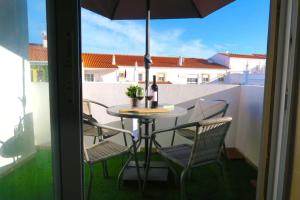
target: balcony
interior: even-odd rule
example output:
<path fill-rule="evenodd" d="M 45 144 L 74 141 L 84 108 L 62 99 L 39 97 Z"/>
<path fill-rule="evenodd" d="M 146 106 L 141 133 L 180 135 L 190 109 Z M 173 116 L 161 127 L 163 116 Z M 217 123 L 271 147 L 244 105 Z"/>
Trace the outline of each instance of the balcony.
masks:
<path fill-rule="evenodd" d="M 229 102 L 228 115 L 234 118 L 226 138 L 226 144 L 229 154 L 230 159 L 222 158 L 225 165 L 225 180 L 222 179 L 217 166 L 211 165 L 193 171 L 193 175 L 187 184 L 189 196 L 193 199 L 242 199 L 255 199 L 255 182 L 258 164 L 261 132 L 264 87 L 251 85 L 224 85 L 220 84 L 186 85 L 165 84 L 159 86 L 159 101 L 172 104 L 188 107 L 194 103 L 196 99 L 202 98 L 209 99 L 223 99 Z M 48 83 L 31 83 L 33 110 L 34 142 L 35 152 L 27 156 L 25 161 L 18 162 L 3 173 L 0 182 L 0 194 L 11 199 L 18 199 L 26 197 L 28 199 L 48 199 L 52 197 L 52 188 L 48 186 L 52 184 L 51 174 L 50 127 L 49 115 L 48 94 Z M 143 198 L 137 188 L 137 184 L 125 183 L 121 190 L 117 190 L 117 175 L 121 168 L 121 157 L 108 161 L 109 178 L 103 178 L 100 164 L 96 166 L 91 199 L 179 199 L 179 188 L 174 185 L 173 177 L 169 177 L 168 183 L 150 184 Z M 83 84 L 83 98 L 94 100 L 109 105 L 126 104 L 129 100 L 124 93 L 129 84 L 92 82 Z M 114 124 L 117 118 L 108 116 L 106 111 L 92 107 L 93 114 L 100 122 Z M 9 188 L 24 180 L 28 184 L 32 184 L 29 191 L 22 183 L 11 195 Z M 159 138 L 162 145 L 169 145 L 170 137 L 166 136 Z M 184 143 L 186 139 L 176 136 L 175 143 Z M 92 145 L 92 139 L 84 138 L 85 145 Z M 88 182 L 89 169 L 85 168 L 85 182 Z M 172 126 L 174 118 L 163 124 L 167 126 Z M 121 138 L 113 137 L 113 141 L 120 142 Z M 130 130 L 130 119 L 126 125 Z M 155 155 L 155 159 L 162 159 Z M 235 152 L 240 154 L 237 158 Z M 45 123 L 34 123 L 39 121 Z"/>

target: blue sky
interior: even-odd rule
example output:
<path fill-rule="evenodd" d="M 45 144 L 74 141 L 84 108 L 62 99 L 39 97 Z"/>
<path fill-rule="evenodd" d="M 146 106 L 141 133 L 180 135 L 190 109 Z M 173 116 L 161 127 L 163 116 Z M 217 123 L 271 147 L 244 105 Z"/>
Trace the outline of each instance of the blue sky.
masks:
<path fill-rule="evenodd" d="M 197 57 L 207 58 L 218 52 L 245 53 L 245 54 L 258 53 L 266 53 L 268 27 L 269 5 L 269 0 L 236 0 L 236 1 L 203 19 L 158 20 L 151 20 L 151 55 Z M 145 47 L 145 24 L 144 20 L 123 21 L 112 21 L 82 8 L 82 52 L 106 53 L 123 54 L 136 54 L 143 55 Z M 29 41 L 33 43 L 41 43 L 41 32 L 46 30 L 45 1 L 28 0 L 29 36 Z"/>

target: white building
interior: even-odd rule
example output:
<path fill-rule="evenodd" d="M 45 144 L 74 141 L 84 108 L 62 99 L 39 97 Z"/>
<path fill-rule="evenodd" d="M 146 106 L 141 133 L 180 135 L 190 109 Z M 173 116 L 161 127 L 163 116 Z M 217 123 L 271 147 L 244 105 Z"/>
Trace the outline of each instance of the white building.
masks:
<path fill-rule="evenodd" d="M 218 53 L 210 58 L 211 61 L 218 64 L 223 65 L 229 68 L 228 74 L 225 78 L 225 82 L 227 83 L 238 84 L 246 84 L 263 85 L 264 83 L 265 72 L 266 62 L 266 55 L 262 54 L 240 54 L 222 53 Z"/>
<path fill-rule="evenodd" d="M 216 80 L 220 80 L 222 81 L 229 68 L 223 65 L 211 62 L 209 60 L 197 58 L 169 57 L 162 57 L 154 56 L 152 59 L 152 63 L 150 73 L 150 78 L 156 74 L 158 82 L 162 83 L 185 84 L 191 84 L 208 83 Z M 83 62 L 82 65 L 84 73 L 84 81 L 105 82 L 145 82 L 145 77 L 144 60 L 143 56 L 121 55 L 99 54 L 91 54 L 83 53 L 82 58 Z"/>
<path fill-rule="evenodd" d="M 156 75 L 159 83 L 180 84 L 191 84 L 214 83 L 244 84 L 261 85 L 265 84 L 264 83 L 266 59 L 266 55 L 260 54 L 239 54 L 219 53 L 208 59 L 175 57 L 164 57 L 156 56 L 152 57 L 152 63 L 150 71 L 150 81 L 152 80 L 152 76 Z M 120 83 L 129 82 L 140 83 L 145 81 L 145 77 L 144 60 L 143 56 L 127 55 L 99 54 L 93 53 L 82 53 L 82 63 L 83 81 L 90 82 L 97 82 Z M 42 45 L 30 44 L 29 49 L 32 77 L 32 81 L 40 81 L 47 80 L 47 70 L 42 66 L 47 66 L 47 51 L 45 38 Z"/>

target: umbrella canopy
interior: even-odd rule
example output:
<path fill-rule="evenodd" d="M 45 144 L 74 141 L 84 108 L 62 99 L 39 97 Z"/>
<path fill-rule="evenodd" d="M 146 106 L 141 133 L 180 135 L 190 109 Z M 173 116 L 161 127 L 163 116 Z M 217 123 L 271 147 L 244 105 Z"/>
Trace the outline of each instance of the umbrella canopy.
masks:
<path fill-rule="evenodd" d="M 151 19 L 167 19 L 190 18 L 203 18 L 217 10 L 234 1 L 235 0 L 150 0 Z M 82 0 L 82 6 L 87 9 L 104 16 L 110 19 L 114 19 L 118 20 L 123 19 L 146 19 L 147 14 L 146 10 L 147 6 L 147 0 Z"/>

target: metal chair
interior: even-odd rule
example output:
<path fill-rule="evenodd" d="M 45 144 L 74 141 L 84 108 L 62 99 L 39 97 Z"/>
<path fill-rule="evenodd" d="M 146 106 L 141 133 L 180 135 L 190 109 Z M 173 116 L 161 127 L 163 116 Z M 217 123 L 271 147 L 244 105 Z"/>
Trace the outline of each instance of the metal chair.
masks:
<path fill-rule="evenodd" d="M 204 99 L 200 98 L 202 99 L 197 100 L 195 104 L 192 106 L 187 108 L 187 110 L 192 112 L 191 116 L 189 117 L 187 121 L 178 121 L 181 119 L 177 117 L 175 119 L 175 127 L 181 124 L 183 124 L 195 122 L 212 118 L 219 117 L 224 117 L 226 114 L 229 104 L 224 100 L 208 100 Z M 176 133 L 181 136 L 186 138 L 190 140 L 193 140 L 195 135 L 195 131 L 194 127 L 192 128 L 187 128 L 176 130 L 173 131 L 172 139 L 171 142 L 171 146 L 175 145 L 174 144 L 175 137 Z"/>
<path fill-rule="evenodd" d="M 98 102 L 86 99 L 83 99 L 83 111 L 82 115 L 83 119 L 83 132 L 84 136 L 87 136 L 94 137 L 93 144 L 95 144 L 98 137 L 98 142 L 100 142 L 119 133 L 118 131 L 111 129 L 107 129 L 99 126 L 95 126 L 94 124 L 98 124 L 98 122 L 92 115 L 91 108 L 91 104 L 94 104 L 101 107 L 102 108 L 107 110 L 108 106 Z M 108 169 L 106 161 L 102 161 L 103 169 L 103 176 L 108 178 L 109 174 Z M 120 123 L 123 130 L 125 127 L 123 118 L 122 117 Z M 126 145 L 127 147 L 127 141 L 126 136 L 127 135 L 123 134 L 125 147 Z M 122 165 L 123 163 L 123 158 L 122 160 Z"/>
<path fill-rule="evenodd" d="M 204 120 L 199 122 L 194 122 L 177 126 L 173 128 L 162 130 L 158 130 L 153 132 L 151 137 L 150 144 L 150 148 L 147 162 L 145 179 L 143 188 L 145 189 L 149 171 L 150 162 L 151 158 L 152 146 L 154 144 L 158 150 L 157 152 L 169 163 L 169 167 L 177 178 L 176 170 L 170 165 L 171 162 L 181 166 L 183 170 L 180 177 L 181 199 L 185 199 L 186 195 L 185 180 L 187 175 L 191 169 L 208 164 L 213 163 L 217 163 L 221 170 L 223 177 L 223 166 L 220 160 L 220 156 L 225 137 L 231 122 L 233 118 L 229 117 L 223 117 L 221 118 L 217 118 Z M 192 127 L 196 127 L 196 133 L 193 139 L 193 145 L 184 144 L 167 147 L 161 147 L 157 145 L 155 141 L 158 134 L 165 133 L 169 133 L 172 131 Z"/>
<path fill-rule="evenodd" d="M 95 144 L 98 137 L 98 140 L 99 142 L 103 140 L 104 139 L 114 136 L 117 132 L 115 131 L 102 128 L 96 127 L 93 126 L 88 123 L 84 123 L 83 126 L 83 130 L 84 136 L 87 136 L 94 137 L 93 145 L 94 144 Z M 101 107 L 101 108 L 106 109 L 109 107 L 99 102 L 98 102 L 86 99 L 83 99 L 83 119 L 84 121 L 99 122 L 92 116 L 91 105 L 92 104 L 94 104 Z M 123 130 L 125 127 L 123 118 L 122 117 L 120 122 Z M 127 145 L 127 143 L 126 139 L 124 141 L 126 146 Z"/>
<path fill-rule="evenodd" d="M 89 182 L 87 199 L 89 199 L 91 191 L 91 189 L 93 178 L 93 167 L 95 163 L 106 161 L 117 156 L 128 154 L 129 156 L 128 160 L 126 162 L 123 166 L 119 174 L 118 179 L 118 186 L 120 189 L 121 183 L 121 181 L 124 171 L 128 165 L 131 160 L 134 159 L 136 166 L 138 166 L 138 161 L 136 153 L 137 153 L 136 143 L 133 136 L 133 133 L 129 131 L 124 129 L 120 129 L 103 125 L 101 125 L 95 122 L 91 123 L 97 127 L 109 130 L 119 132 L 116 134 L 124 134 L 130 137 L 131 139 L 131 145 L 129 146 L 122 145 L 115 143 L 111 141 L 105 140 L 100 141 L 100 142 L 89 147 L 84 148 L 84 158 L 85 162 L 89 165 L 90 173 L 90 178 Z M 141 177 L 139 167 L 137 167 L 138 183 L 141 190 Z"/>

